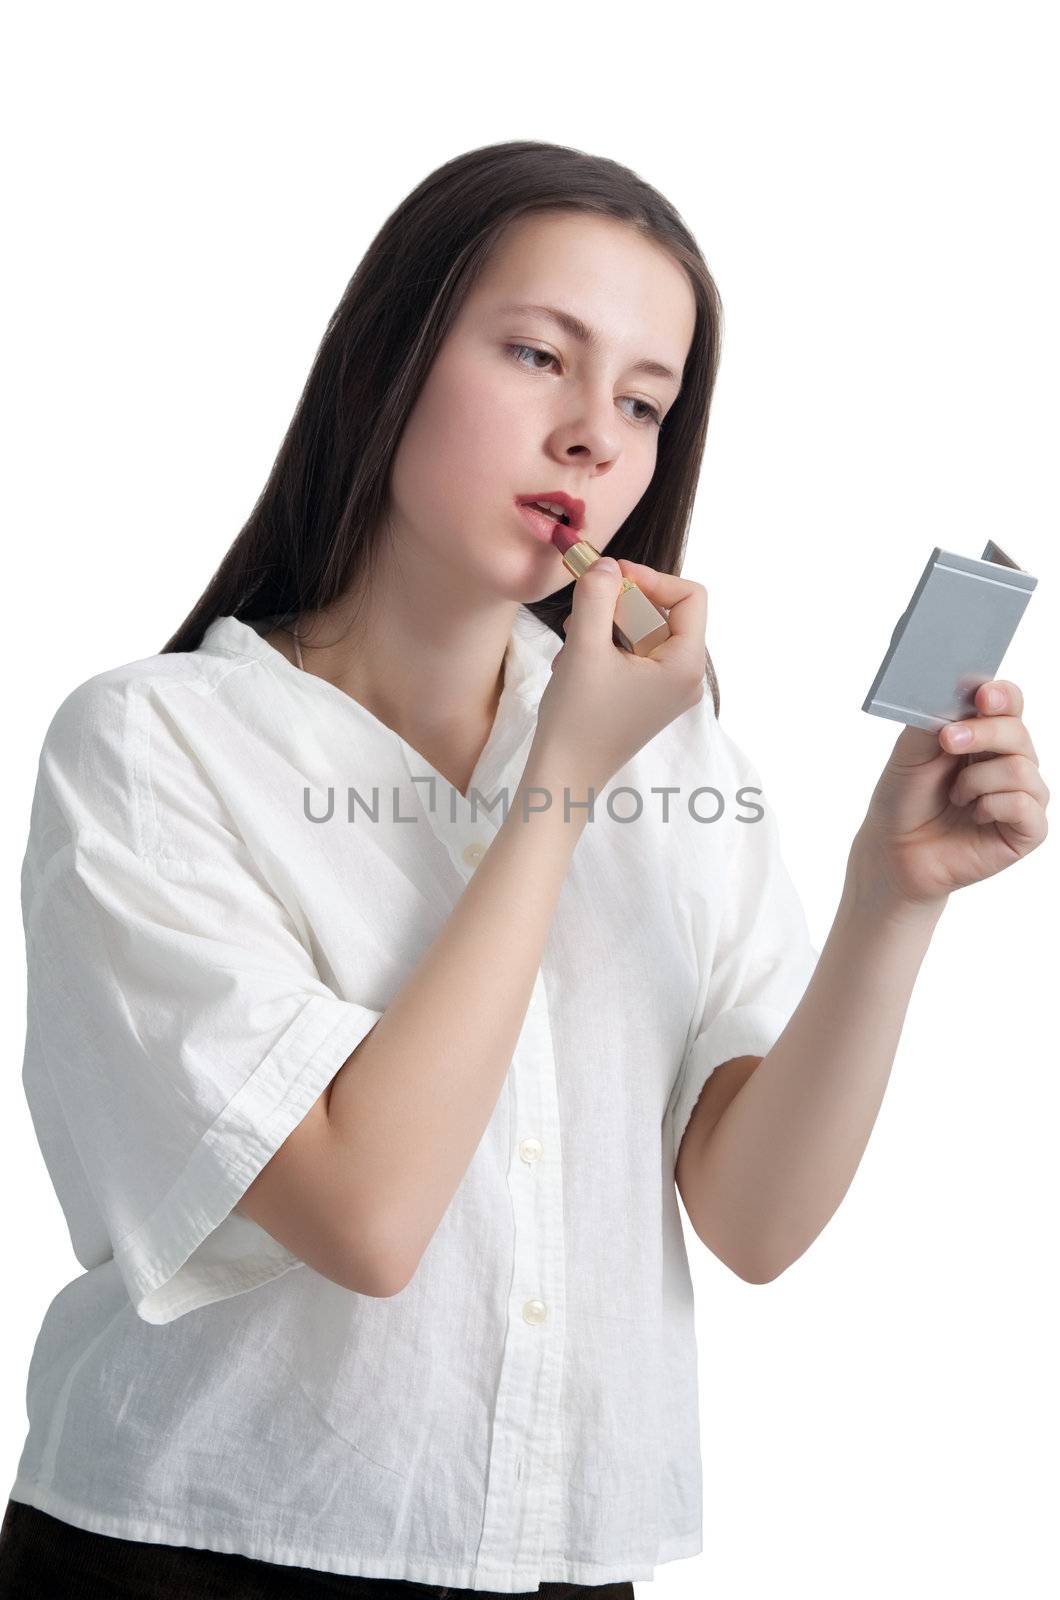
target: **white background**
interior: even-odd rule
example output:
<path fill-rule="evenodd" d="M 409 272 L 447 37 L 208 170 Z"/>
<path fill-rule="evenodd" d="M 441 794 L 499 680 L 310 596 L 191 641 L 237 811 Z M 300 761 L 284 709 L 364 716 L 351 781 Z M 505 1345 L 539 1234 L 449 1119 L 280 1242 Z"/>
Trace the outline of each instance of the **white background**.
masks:
<path fill-rule="evenodd" d="M 19 878 L 40 741 L 68 691 L 99 671 L 158 652 L 202 591 L 261 489 L 331 311 L 382 220 L 429 171 L 466 149 L 511 138 L 555 140 L 627 163 L 672 199 L 701 244 L 726 306 L 723 357 L 686 572 L 709 587 L 708 643 L 721 682 L 723 723 L 757 763 L 819 948 L 833 919 L 850 842 L 900 728 L 859 709 L 897 621 L 935 544 L 975 557 L 991 537 L 1040 582 L 998 675 L 1019 683 L 1044 779 L 1060 787 L 1056 709 L 1058 317 L 1056 12 L 1046 5 L 865 5 L 426 7 L 99 4 L 6 10 L 2 108 L 8 246 L 3 264 L 8 779 L 3 790 L 4 1073 L 0 1077 L 0 1174 L 7 1258 L 0 1395 L 0 1490 L 13 1480 L 25 1430 L 25 1374 L 44 1310 L 78 1268 L 19 1083 L 25 1020 Z M 685 1224 L 697 1295 L 705 1488 L 705 1551 L 659 1568 L 650 1594 L 751 1600 L 1056 1594 L 1056 1270 L 1056 850 L 1052 837 L 1025 861 L 952 897 L 921 968 L 881 1112 L 852 1187 L 823 1235 L 780 1280 L 753 1288 L 726 1271 Z"/>

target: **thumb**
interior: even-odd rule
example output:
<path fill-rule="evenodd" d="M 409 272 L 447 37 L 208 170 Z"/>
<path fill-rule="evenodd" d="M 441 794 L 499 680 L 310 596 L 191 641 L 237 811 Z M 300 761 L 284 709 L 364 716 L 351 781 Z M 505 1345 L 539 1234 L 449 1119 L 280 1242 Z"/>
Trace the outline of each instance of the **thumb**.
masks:
<path fill-rule="evenodd" d="M 566 623 L 565 634 L 567 639 L 578 641 L 580 648 L 613 645 L 612 625 L 616 605 L 623 579 L 621 570 L 613 558 L 600 557 L 574 583 L 571 611 Z"/>
<path fill-rule="evenodd" d="M 893 769 L 902 771 L 918 768 L 927 764 L 940 755 L 950 755 L 940 744 L 937 733 L 910 724 L 903 727 L 895 742 L 887 765 Z"/>

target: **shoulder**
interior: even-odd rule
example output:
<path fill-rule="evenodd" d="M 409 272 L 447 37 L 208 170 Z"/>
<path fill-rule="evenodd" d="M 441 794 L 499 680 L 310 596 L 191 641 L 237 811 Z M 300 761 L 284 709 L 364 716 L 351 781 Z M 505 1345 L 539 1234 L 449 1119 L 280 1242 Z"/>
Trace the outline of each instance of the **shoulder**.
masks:
<path fill-rule="evenodd" d="M 213 696 L 226 680 L 254 665 L 249 659 L 229 657 L 203 651 L 156 654 L 105 670 L 76 685 L 62 700 L 47 725 L 40 749 L 58 759 L 81 759 L 87 751 L 123 748 L 154 710 L 157 718 L 168 701 L 178 698 L 193 704 L 196 698 Z"/>
<path fill-rule="evenodd" d="M 153 655 L 99 672 L 76 686 L 62 700 L 48 723 L 43 743 L 48 747 L 89 735 L 112 736 L 132 705 L 150 700 L 153 694 L 163 698 L 168 692 L 210 694 L 228 677 L 251 663 L 196 651 Z"/>
<path fill-rule="evenodd" d="M 670 776 L 670 781 L 693 786 L 698 782 L 710 783 L 709 771 L 716 760 L 720 744 L 724 736 L 717 720 L 709 690 L 705 690 L 700 700 L 665 726 L 649 744 L 652 755 Z"/>
<path fill-rule="evenodd" d="M 756 784 L 760 778 L 759 768 L 742 743 L 735 737 L 730 728 L 719 721 L 708 689 L 699 702 L 671 725 L 684 771 L 694 778 L 697 771 L 703 774 L 701 781 L 706 784 L 722 781 L 734 784 Z"/>
<path fill-rule="evenodd" d="M 31 816 L 31 844 L 47 841 L 46 855 L 62 840 L 102 831 L 138 847 L 144 843 L 144 825 L 153 810 L 142 803 L 152 770 L 165 752 L 187 781 L 195 775 L 187 733 L 196 718 L 196 707 L 217 701 L 215 692 L 229 675 L 248 664 L 195 651 L 148 656 L 95 674 L 69 690 L 49 719 L 40 747 Z"/>

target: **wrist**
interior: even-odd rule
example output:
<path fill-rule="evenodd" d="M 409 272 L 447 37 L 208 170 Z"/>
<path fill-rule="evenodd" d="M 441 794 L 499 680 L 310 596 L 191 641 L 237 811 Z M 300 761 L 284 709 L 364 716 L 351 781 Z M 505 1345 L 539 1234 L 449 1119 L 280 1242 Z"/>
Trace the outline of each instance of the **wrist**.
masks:
<path fill-rule="evenodd" d="M 912 899 L 902 893 L 891 877 L 875 845 L 859 832 L 854 838 L 848 857 L 842 898 L 848 908 L 874 921 L 903 927 L 920 928 L 930 931 L 937 923 L 949 901 L 949 894 L 926 899 Z"/>
<path fill-rule="evenodd" d="M 509 813 L 521 822 L 548 819 L 563 826 L 566 831 L 580 833 L 588 820 L 589 789 L 574 779 L 569 771 L 563 770 L 553 761 L 532 755 L 526 764 L 511 801 Z M 594 807 L 599 798 L 599 790 L 593 795 Z"/>
<path fill-rule="evenodd" d="M 565 799 L 571 807 L 577 802 L 588 802 L 591 790 L 594 803 L 598 803 L 606 786 L 591 778 L 564 751 L 551 748 L 537 736 L 531 746 L 522 774 L 520 787 L 532 785 L 546 792 L 551 798 L 551 809 L 563 815 Z M 584 817 L 588 815 L 584 808 L 572 814 Z"/>

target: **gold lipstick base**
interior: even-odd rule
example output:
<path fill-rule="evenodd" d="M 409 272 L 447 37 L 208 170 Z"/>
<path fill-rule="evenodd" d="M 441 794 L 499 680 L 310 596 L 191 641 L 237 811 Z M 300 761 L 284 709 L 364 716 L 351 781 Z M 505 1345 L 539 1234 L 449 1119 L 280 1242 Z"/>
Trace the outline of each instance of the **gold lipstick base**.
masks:
<path fill-rule="evenodd" d="M 645 656 L 671 636 L 666 616 L 658 610 L 638 586 L 624 577 L 615 608 L 613 631 L 614 642 L 634 654 Z M 581 577 L 600 557 L 600 553 L 586 540 L 581 540 L 562 553 L 562 560 L 575 579 Z"/>

